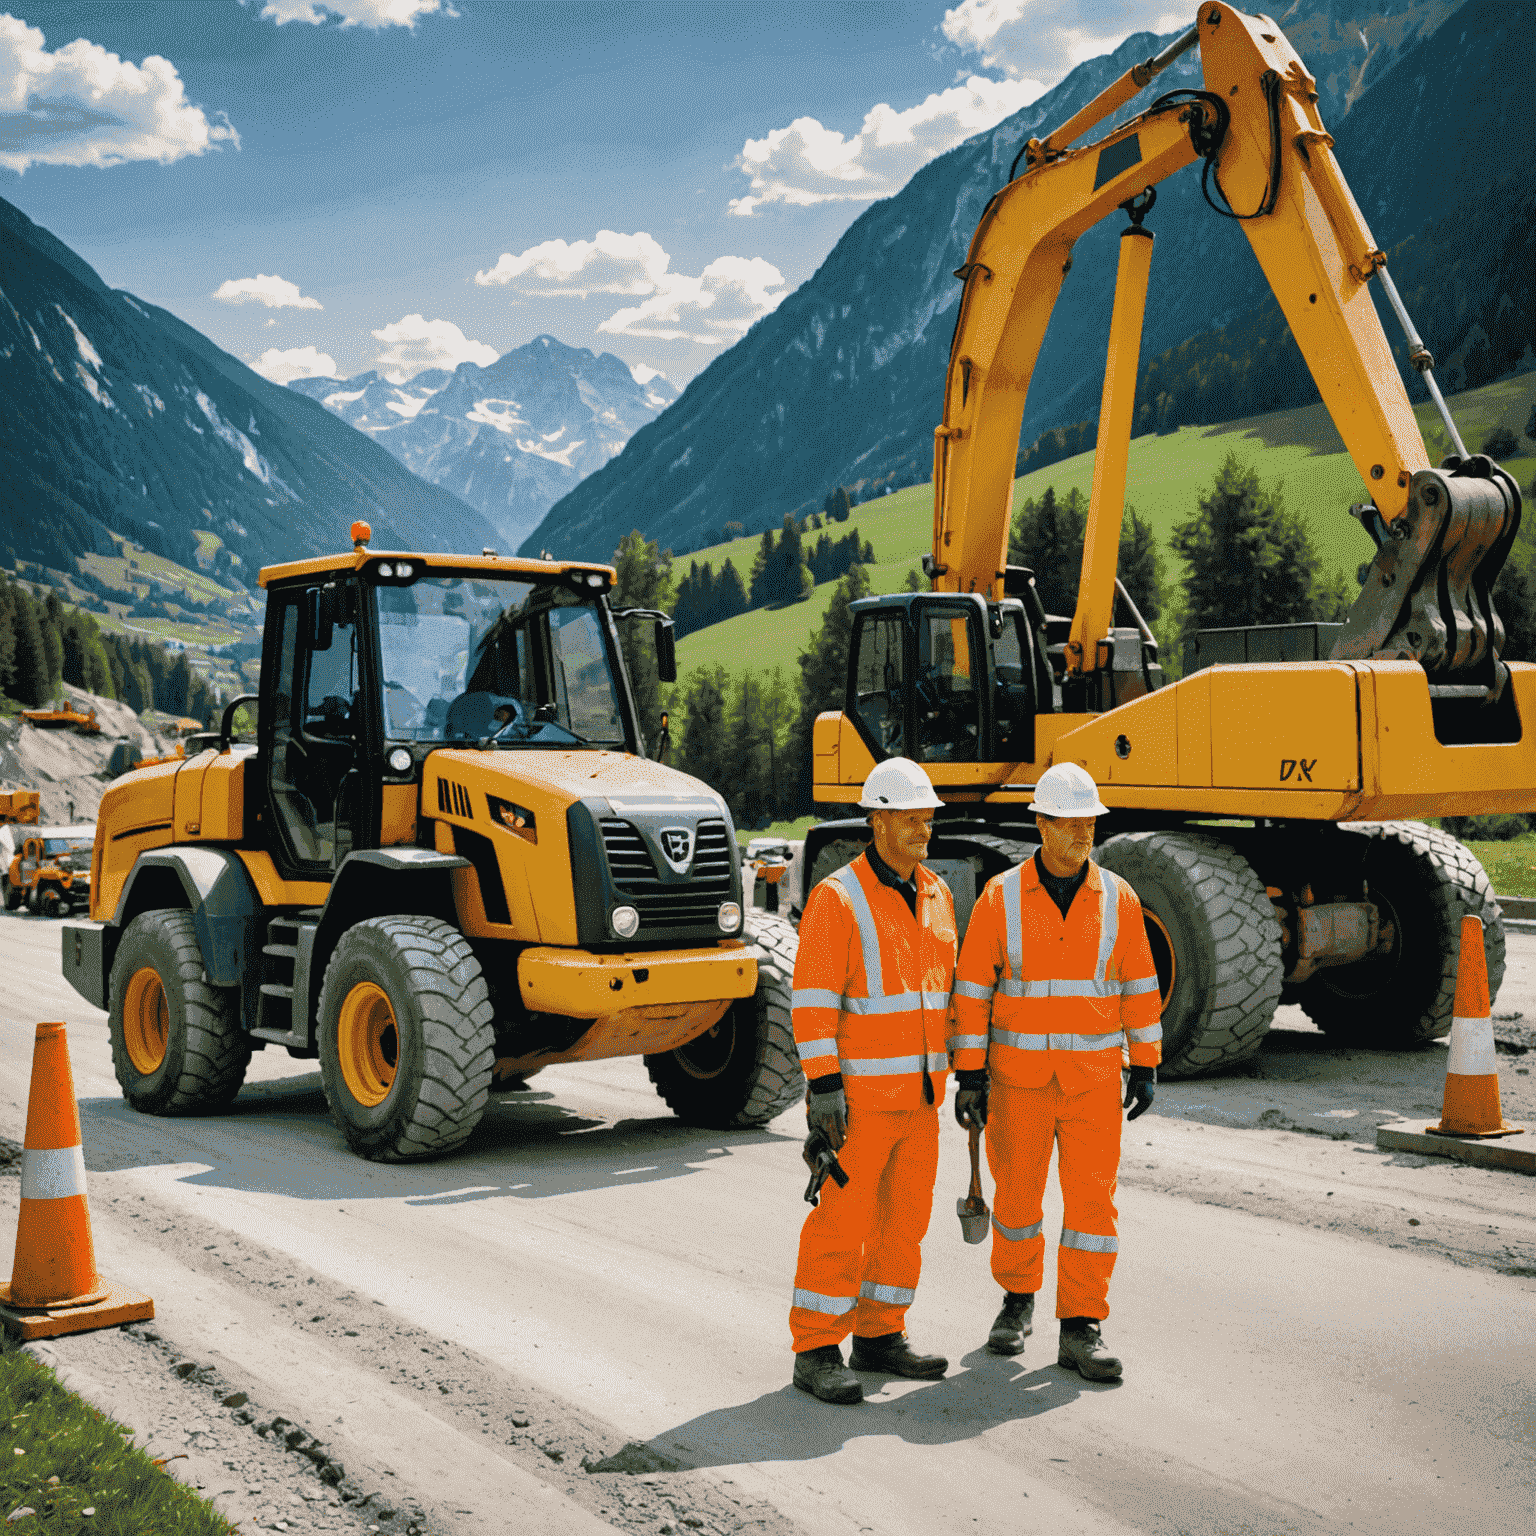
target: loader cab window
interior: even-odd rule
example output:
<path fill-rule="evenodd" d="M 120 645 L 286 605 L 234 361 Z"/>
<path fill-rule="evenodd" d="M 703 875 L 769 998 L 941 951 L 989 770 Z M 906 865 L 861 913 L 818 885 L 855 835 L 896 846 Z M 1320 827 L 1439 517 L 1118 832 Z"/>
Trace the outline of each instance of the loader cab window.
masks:
<path fill-rule="evenodd" d="M 912 756 L 919 762 L 977 762 L 981 739 L 981 677 L 984 671 L 983 654 L 973 612 L 955 609 L 924 607 L 918 611 L 918 652 L 914 691 L 916 742 Z"/>
<path fill-rule="evenodd" d="M 385 730 L 388 740 L 451 742 L 486 741 L 499 748 L 631 750 L 607 614 L 589 596 L 558 582 L 444 574 L 377 589 Z"/>
<path fill-rule="evenodd" d="M 361 696 L 356 587 L 354 583 L 331 583 L 287 594 L 276 616 L 275 671 L 270 747 L 266 755 L 269 799 L 290 863 L 302 873 L 332 870 L 352 850 L 358 813 L 358 757 L 361 741 Z"/>
<path fill-rule="evenodd" d="M 854 644 L 855 663 L 849 712 L 855 717 L 872 745 L 885 755 L 904 755 L 906 703 L 905 634 L 904 615 L 898 611 L 860 616 Z"/>

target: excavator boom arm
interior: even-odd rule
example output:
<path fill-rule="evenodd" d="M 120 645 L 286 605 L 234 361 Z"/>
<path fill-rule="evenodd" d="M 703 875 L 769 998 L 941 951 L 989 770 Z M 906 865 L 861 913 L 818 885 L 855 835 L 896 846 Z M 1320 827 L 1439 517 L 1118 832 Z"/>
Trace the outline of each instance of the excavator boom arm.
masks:
<path fill-rule="evenodd" d="M 1132 71 L 1045 141 L 1027 145 L 1030 169 L 998 193 L 982 217 L 961 272 L 965 285 L 946 381 L 943 423 L 935 431 L 934 588 L 1001 596 L 1018 440 L 1030 378 L 1077 237 L 1126 201 L 1208 152 L 1221 192 L 1240 214 L 1248 237 L 1330 413 L 1386 526 L 1408 508 L 1410 478 L 1428 467 L 1426 449 L 1368 290 L 1369 278 L 1385 263 L 1339 169 L 1316 106 L 1315 82 L 1277 27 L 1218 2 L 1202 5 L 1196 26 L 1207 91 L 1164 100 L 1099 141 L 1078 149 L 1058 147 L 1128 98 L 1140 71 L 1150 80 L 1155 60 Z M 1093 509 L 1098 517 L 1120 518 L 1119 505 Z M 1192 45 L 1187 33 L 1163 60 Z"/>

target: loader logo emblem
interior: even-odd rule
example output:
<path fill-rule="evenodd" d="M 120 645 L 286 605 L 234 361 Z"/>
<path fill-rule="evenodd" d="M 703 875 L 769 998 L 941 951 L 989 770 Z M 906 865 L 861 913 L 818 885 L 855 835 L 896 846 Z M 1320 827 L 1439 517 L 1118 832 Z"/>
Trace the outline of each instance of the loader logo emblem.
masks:
<path fill-rule="evenodd" d="M 667 827 L 660 830 L 659 839 L 662 852 L 675 873 L 682 874 L 687 872 L 693 843 L 693 833 L 687 828 Z"/>
<path fill-rule="evenodd" d="M 1312 772 L 1318 760 L 1314 758 L 1310 760 L 1304 759 L 1282 759 L 1279 778 L 1282 783 L 1295 779 L 1299 783 L 1303 781 L 1312 783 Z"/>

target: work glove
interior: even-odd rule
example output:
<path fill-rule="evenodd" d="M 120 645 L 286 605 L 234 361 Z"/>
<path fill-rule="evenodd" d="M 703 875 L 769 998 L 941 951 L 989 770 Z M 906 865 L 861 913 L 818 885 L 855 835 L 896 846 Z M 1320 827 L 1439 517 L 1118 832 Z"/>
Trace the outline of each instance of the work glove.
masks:
<path fill-rule="evenodd" d="M 1156 1080 L 1156 1068 L 1133 1065 L 1128 1068 L 1128 1077 L 1123 1106 L 1130 1110 L 1126 1120 L 1133 1121 L 1151 1107 L 1155 1096 Z M 1131 1108 L 1134 1101 L 1135 1107 Z"/>
<path fill-rule="evenodd" d="M 961 1127 L 968 1130 L 973 1122 L 979 1128 L 984 1128 L 987 1122 L 989 1085 L 987 1075 L 981 1071 L 956 1073 L 959 1084 L 954 1107 L 956 1120 Z"/>
<path fill-rule="evenodd" d="M 847 1135 L 847 1107 L 845 1094 L 842 1088 L 818 1093 L 813 1085 L 807 1096 L 807 1119 L 812 1132 L 820 1131 L 825 1135 L 834 1152 L 841 1150 Z"/>

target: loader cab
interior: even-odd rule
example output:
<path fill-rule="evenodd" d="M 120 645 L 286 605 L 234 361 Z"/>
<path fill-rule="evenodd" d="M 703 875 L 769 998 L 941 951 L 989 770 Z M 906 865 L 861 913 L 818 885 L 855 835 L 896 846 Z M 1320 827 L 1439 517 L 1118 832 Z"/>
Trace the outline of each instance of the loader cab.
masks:
<path fill-rule="evenodd" d="M 382 826 L 393 824 L 386 797 L 415 791 L 426 759 L 436 747 L 477 748 L 500 754 L 535 750 L 639 752 L 639 738 L 603 570 L 514 566 L 510 562 L 368 556 L 365 560 L 270 580 L 263 659 L 259 762 L 274 859 L 289 879 L 327 879 L 351 851 L 380 846 Z"/>
<path fill-rule="evenodd" d="M 900 754 L 920 763 L 1013 762 L 1033 760 L 1036 714 L 1055 708 L 1051 677 L 1039 632 L 1024 600 L 1008 597 L 992 603 L 979 594 L 902 594 L 861 600 L 849 605 L 853 620 L 846 713 L 877 759 Z"/>

